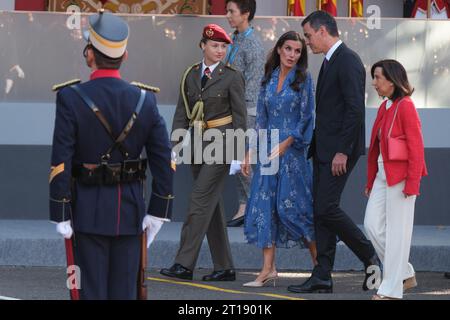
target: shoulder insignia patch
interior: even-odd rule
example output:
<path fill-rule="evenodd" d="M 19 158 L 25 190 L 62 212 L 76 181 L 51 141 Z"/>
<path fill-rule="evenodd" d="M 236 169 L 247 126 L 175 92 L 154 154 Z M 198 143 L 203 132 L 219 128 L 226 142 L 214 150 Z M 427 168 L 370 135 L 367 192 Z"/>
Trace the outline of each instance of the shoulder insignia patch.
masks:
<path fill-rule="evenodd" d="M 72 80 L 62 83 L 54 85 L 52 88 L 52 91 L 57 91 L 62 88 L 75 84 L 79 83 L 82 81 L 79 79 L 72 79 Z"/>
<path fill-rule="evenodd" d="M 202 62 L 198 62 L 192 65 L 187 68 L 186 67 L 185 73 L 188 73 L 193 70 L 199 70 L 201 68 L 202 64 Z"/>
<path fill-rule="evenodd" d="M 140 82 L 138 82 L 134 81 L 130 83 L 130 84 L 145 90 L 153 92 L 158 93 L 160 92 L 160 88 L 152 86 L 147 85 Z"/>
<path fill-rule="evenodd" d="M 233 71 L 237 71 L 237 69 L 230 65 L 232 64 L 228 63 L 226 64 L 226 68 L 233 70 Z"/>
<path fill-rule="evenodd" d="M 202 65 L 202 62 L 201 61 L 196 63 L 192 66 L 197 70 L 200 69 Z"/>

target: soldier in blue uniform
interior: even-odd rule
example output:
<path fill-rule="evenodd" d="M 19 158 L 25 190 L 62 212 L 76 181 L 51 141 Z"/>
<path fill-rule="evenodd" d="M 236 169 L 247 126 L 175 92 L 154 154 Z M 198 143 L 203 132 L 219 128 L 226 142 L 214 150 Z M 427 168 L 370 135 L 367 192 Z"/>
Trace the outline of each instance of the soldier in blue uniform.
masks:
<path fill-rule="evenodd" d="M 138 83 L 133 85 L 121 79 L 119 71 L 120 66 L 127 56 L 126 48 L 129 31 L 127 23 L 122 19 L 112 14 L 101 12 L 89 18 L 89 29 L 85 35 L 88 42 L 83 52 L 87 64 L 92 71 L 90 81 L 79 84 L 79 80 L 68 82 L 54 87 L 57 92 L 55 125 L 53 139 L 50 180 L 50 219 L 57 224 L 57 231 L 67 239 L 72 239 L 76 266 L 80 268 L 81 287 L 79 292 L 81 299 L 136 299 L 141 244 L 140 236 L 146 228 L 151 242 L 164 221 L 170 221 L 172 206 L 173 172 L 171 168 L 171 149 L 165 123 L 158 111 L 153 88 Z M 145 172 L 148 164 L 153 178 L 151 199 L 146 211 L 144 197 Z M 140 158 L 145 146 L 147 159 Z"/>

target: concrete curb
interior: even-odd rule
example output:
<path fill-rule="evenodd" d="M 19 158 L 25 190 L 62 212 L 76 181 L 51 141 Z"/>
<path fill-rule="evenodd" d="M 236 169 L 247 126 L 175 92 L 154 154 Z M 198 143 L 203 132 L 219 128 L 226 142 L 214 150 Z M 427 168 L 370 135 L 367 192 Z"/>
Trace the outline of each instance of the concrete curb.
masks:
<path fill-rule="evenodd" d="M 55 226 L 46 221 L 40 220 L 0 220 L 0 265 L 11 266 L 65 266 L 64 242 L 55 232 Z M 411 250 L 410 260 L 417 271 L 434 271 L 441 272 L 450 270 L 450 226 L 414 226 L 413 243 Z M 180 231 L 182 224 L 174 222 L 165 224 L 149 250 L 148 266 L 152 268 L 168 267 L 172 264 L 178 248 Z M 235 268 L 240 269 L 259 269 L 262 264 L 262 253 L 260 249 L 246 243 L 242 228 L 228 228 Z M 312 263 L 308 250 L 296 247 L 289 249 L 277 249 L 277 265 L 279 270 L 312 270 Z M 345 271 L 352 270 L 363 270 L 363 265 L 356 257 L 341 241 L 337 248 L 335 264 L 335 270 Z M 212 268 L 212 264 L 208 246 L 205 240 L 200 253 L 197 264 L 197 268 Z"/>

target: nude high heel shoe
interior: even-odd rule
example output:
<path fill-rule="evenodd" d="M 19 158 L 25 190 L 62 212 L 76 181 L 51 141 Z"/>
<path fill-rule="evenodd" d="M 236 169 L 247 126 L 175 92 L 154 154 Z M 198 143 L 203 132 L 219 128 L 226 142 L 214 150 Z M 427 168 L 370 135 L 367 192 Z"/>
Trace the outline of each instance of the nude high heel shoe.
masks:
<path fill-rule="evenodd" d="M 276 280 L 278 277 L 277 272 L 271 272 L 273 273 L 269 273 L 267 277 L 261 281 L 254 281 L 248 282 L 243 284 L 244 287 L 262 287 L 271 282 L 272 280 L 274 288 L 276 285 Z"/>
<path fill-rule="evenodd" d="M 376 294 L 372 296 L 371 300 L 400 300 L 399 298 L 395 298 L 381 295 L 377 294 Z"/>
<path fill-rule="evenodd" d="M 413 276 L 409 278 L 404 280 L 403 283 L 403 290 L 405 291 L 409 289 L 413 288 L 417 286 L 417 281 L 415 276 Z"/>

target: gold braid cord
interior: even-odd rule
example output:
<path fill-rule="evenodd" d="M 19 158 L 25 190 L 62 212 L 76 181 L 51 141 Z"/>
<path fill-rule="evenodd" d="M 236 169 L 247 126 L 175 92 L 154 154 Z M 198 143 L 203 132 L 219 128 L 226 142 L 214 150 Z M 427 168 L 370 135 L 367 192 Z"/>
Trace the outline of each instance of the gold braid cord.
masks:
<path fill-rule="evenodd" d="M 180 86 L 180 90 L 182 95 L 187 117 L 189 120 L 189 126 L 192 127 L 195 125 L 199 125 L 201 130 L 203 130 L 205 126 L 204 119 L 204 103 L 201 98 L 196 102 L 191 113 L 188 102 L 184 88 L 186 79 L 189 73 L 194 67 L 198 65 L 198 62 L 187 69 L 183 75 Z"/>

